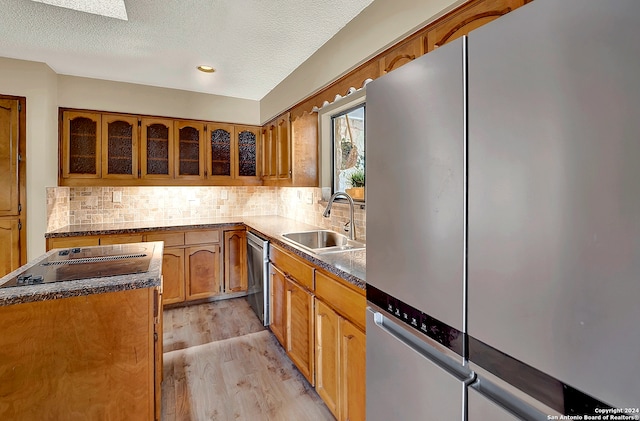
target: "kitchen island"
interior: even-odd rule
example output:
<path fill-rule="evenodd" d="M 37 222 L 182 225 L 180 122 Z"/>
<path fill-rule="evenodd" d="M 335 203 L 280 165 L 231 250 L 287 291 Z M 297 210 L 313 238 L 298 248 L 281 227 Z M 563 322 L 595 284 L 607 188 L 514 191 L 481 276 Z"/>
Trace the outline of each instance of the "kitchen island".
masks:
<path fill-rule="evenodd" d="M 6 287 L 10 282 L 15 282 L 19 274 L 30 271 L 62 251 L 56 248 L 0 279 L 0 321 L 2 328 L 0 339 L 0 419 L 23 420 L 76 420 L 97 419 L 128 420 L 132 419 L 149 420 L 159 419 L 159 406 L 162 357 L 161 342 L 161 275 L 163 243 L 156 242 L 143 244 L 150 254 L 146 272 L 109 276 L 103 273 L 99 277 Z M 102 247 L 82 248 L 97 253 Z M 109 264 L 122 265 L 122 261 L 115 260 Z"/>

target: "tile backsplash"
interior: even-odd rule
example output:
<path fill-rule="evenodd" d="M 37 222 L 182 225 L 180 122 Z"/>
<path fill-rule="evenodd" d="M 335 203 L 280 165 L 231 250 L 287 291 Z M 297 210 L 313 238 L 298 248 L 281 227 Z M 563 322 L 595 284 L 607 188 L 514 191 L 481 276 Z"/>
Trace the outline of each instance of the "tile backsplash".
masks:
<path fill-rule="evenodd" d="M 348 205 L 341 203 L 334 203 L 330 218 L 324 218 L 322 214 L 327 202 L 322 200 L 322 188 L 283 188 L 259 186 L 241 187 L 175 187 L 47 187 L 47 230 L 51 231 L 69 225 L 96 223 L 145 222 L 166 221 L 200 217 L 204 218 L 215 217 L 277 215 L 341 232 L 349 217 Z M 356 232 L 358 239 L 365 240 L 365 211 L 356 206 L 355 216 L 356 222 Z"/>

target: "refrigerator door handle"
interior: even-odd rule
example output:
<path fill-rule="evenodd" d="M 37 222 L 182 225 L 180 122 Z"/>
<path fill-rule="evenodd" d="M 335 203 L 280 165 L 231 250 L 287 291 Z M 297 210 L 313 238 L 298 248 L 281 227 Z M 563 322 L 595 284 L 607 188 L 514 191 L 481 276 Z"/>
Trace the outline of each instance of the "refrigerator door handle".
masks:
<path fill-rule="evenodd" d="M 373 314 L 373 320 L 375 325 L 419 354 L 467 385 L 472 383 L 475 379 L 475 373 L 457 361 L 430 345 L 424 340 L 419 338 L 398 325 L 381 313 L 371 309 L 369 309 Z"/>
<path fill-rule="evenodd" d="M 514 415 L 519 419 L 529 421 L 541 421 L 551 419 L 559 419 L 551 416 L 563 415 L 549 408 L 542 410 L 533 406 L 534 401 L 528 402 L 516 396 L 485 378 L 480 375 L 470 387 L 478 392 L 484 397 L 503 409 Z M 470 408 L 471 413 L 474 408 Z"/>

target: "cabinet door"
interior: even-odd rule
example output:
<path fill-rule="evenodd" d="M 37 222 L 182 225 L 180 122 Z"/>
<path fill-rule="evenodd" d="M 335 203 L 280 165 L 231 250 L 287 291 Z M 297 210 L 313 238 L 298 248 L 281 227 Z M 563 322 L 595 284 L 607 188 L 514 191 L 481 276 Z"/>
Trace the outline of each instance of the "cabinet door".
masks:
<path fill-rule="evenodd" d="M 471 31 L 523 5 L 525 0 L 478 0 L 472 2 L 436 25 L 427 32 L 427 51 L 431 51 L 436 48 L 467 34 Z"/>
<path fill-rule="evenodd" d="M 302 187 L 316 187 L 319 185 L 318 158 L 318 115 L 315 113 L 307 113 L 295 118 L 291 124 L 292 158 L 291 164 L 292 168 L 292 174 L 289 180 L 291 186 Z"/>
<path fill-rule="evenodd" d="M 98 113 L 63 111 L 62 144 L 63 178 L 97 178 L 101 177 L 101 131 L 102 127 L 101 122 L 101 115 Z"/>
<path fill-rule="evenodd" d="M 163 281 L 163 304 L 171 304 L 185 301 L 185 273 L 184 256 L 185 250 L 182 248 L 165 248 L 163 254 L 163 263 L 162 267 Z"/>
<path fill-rule="evenodd" d="M 268 125 L 261 127 L 261 178 L 269 178 L 270 174 L 271 167 L 270 162 L 271 155 L 270 151 L 271 143 L 271 132 Z"/>
<path fill-rule="evenodd" d="M 208 125 L 207 160 L 207 174 L 209 178 L 230 179 L 234 173 L 234 156 L 233 152 L 234 128 L 232 125 Z"/>
<path fill-rule="evenodd" d="M 205 130 L 204 123 L 194 122 L 176 121 L 175 124 L 176 153 L 177 157 L 175 173 L 177 177 L 184 179 L 202 179 L 204 175 L 204 153 L 203 142 L 205 138 Z"/>
<path fill-rule="evenodd" d="M 234 292 L 247 291 L 248 284 L 247 279 L 247 242 L 245 229 L 235 231 L 226 231 L 224 234 L 224 248 L 225 292 Z"/>
<path fill-rule="evenodd" d="M 3 244 L 0 248 L 0 277 L 5 275 L 20 267 L 19 236 L 19 222 L 17 218 L 12 218 L 10 219 L 0 219 L 0 244 Z"/>
<path fill-rule="evenodd" d="M 102 178 L 130 179 L 138 177 L 138 117 L 119 115 L 103 114 L 101 118 L 102 120 Z"/>
<path fill-rule="evenodd" d="M 141 177 L 158 179 L 169 178 L 173 178 L 174 172 L 174 133 L 173 120 L 167 119 L 141 118 Z"/>
<path fill-rule="evenodd" d="M 287 322 L 286 326 L 287 340 L 287 345 L 286 349 L 289 356 L 301 372 L 307 379 L 311 385 L 314 385 L 314 326 L 313 303 L 313 295 L 291 280 L 287 280 L 286 292 L 287 306 Z"/>
<path fill-rule="evenodd" d="M 17 216 L 19 213 L 18 209 L 19 197 L 18 159 L 19 141 L 19 113 L 18 108 L 19 102 L 15 99 L 0 99 L 0 173 L 3 177 L 0 177 L 0 216 Z"/>
<path fill-rule="evenodd" d="M 220 293 L 220 258 L 218 245 L 203 245 L 195 247 L 188 247 L 186 250 L 186 271 L 185 275 L 187 282 L 187 300 L 211 297 Z"/>
<path fill-rule="evenodd" d="M 235 153 L 237 165 L 234 173 L 237 178 L 249 178 L 258 179 L 259 175 L 258 162 L 259 164 L 258 155 L 259 147 L 258 143 L 259 135 L 259 128 L 242 126 L 235 126 L 235 141 L 236 149 Z"/>
<path fill-rule="evenodd" d="M 277 119 L 276 126 L 277 152 L 276 166 L 276 177 L 280 180 L 286 180 L 290 178 L 291 172 L 291 131 L 290 114 L 286 112 L 286 114 Z"/>
<path fill-rule="evenodd" d="M 338 391 L 340 375 L 339 366 L 340 342 L 339 323 L 340 317 L 330 308 L 319 300 L 315 300 L 315 317 L 316 347 L 315 351 L 316 375 L 316 391 L 336 418 L 339 418 L 339 389 Z"/>
<path fill-rule="evenodd" d="M 287 309 L 286 300 L 287 296 L 286 291 L 286 284 L 287 282 L 283 273 L 270 263 L 269 265 L 270 289 L 270 329 L 283 347 L 287 350 L 286 337 Z"/>
<path fill-rule="evenodd" d="M 415 59 L 423 54 L 422 48 L 422 37 L 417 37 L 398 46 L 380 58 L 379 62 L 380 68 L 380 74 L 383 75 L 390 72 Z"/>
<path fill-rule="evenodd" d="M 359 421 L 365 421 L 366 393 L 366 339 L 365 334 L 345 319 L 341 318 L 340 323 L 340 331 L 341 341 L 340 350 L 341 372 L 341 413 L 340 420 Z"/>
<path fill-rule="evenodd" d="M 269 141 L 268 144 L 268 149 L 265 150 L 266 159 L 268 160 L 267 165 L 268 170 L 265 175 L 269 179 L 276 177 L 277 173 L 277 132 L 275 122 L 267 126 L 268 136 Z"/>

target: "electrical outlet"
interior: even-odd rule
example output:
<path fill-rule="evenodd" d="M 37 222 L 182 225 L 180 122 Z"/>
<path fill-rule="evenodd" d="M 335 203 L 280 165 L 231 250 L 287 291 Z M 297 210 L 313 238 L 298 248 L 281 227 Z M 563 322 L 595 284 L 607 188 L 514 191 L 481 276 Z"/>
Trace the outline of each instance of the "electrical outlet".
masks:
<path fill-rule="evenodd" d="M 120 191 L 113 191 L 112 200 L 113 203 L 121 203 L 122 201 L 122 192 Z"/>
<path fill-rule="evenodd" d="M 226 189 L 222 189 L 224 190 L 221 190 L 221 199 L 226 200 L 228 199 L 228 191 Z"/>
<path fill-rule="evenodd" d="M 312 204 L 313 202 L 313 193 L 309 192 L 306 198 L 306 203 L 308 204 Z"/>

